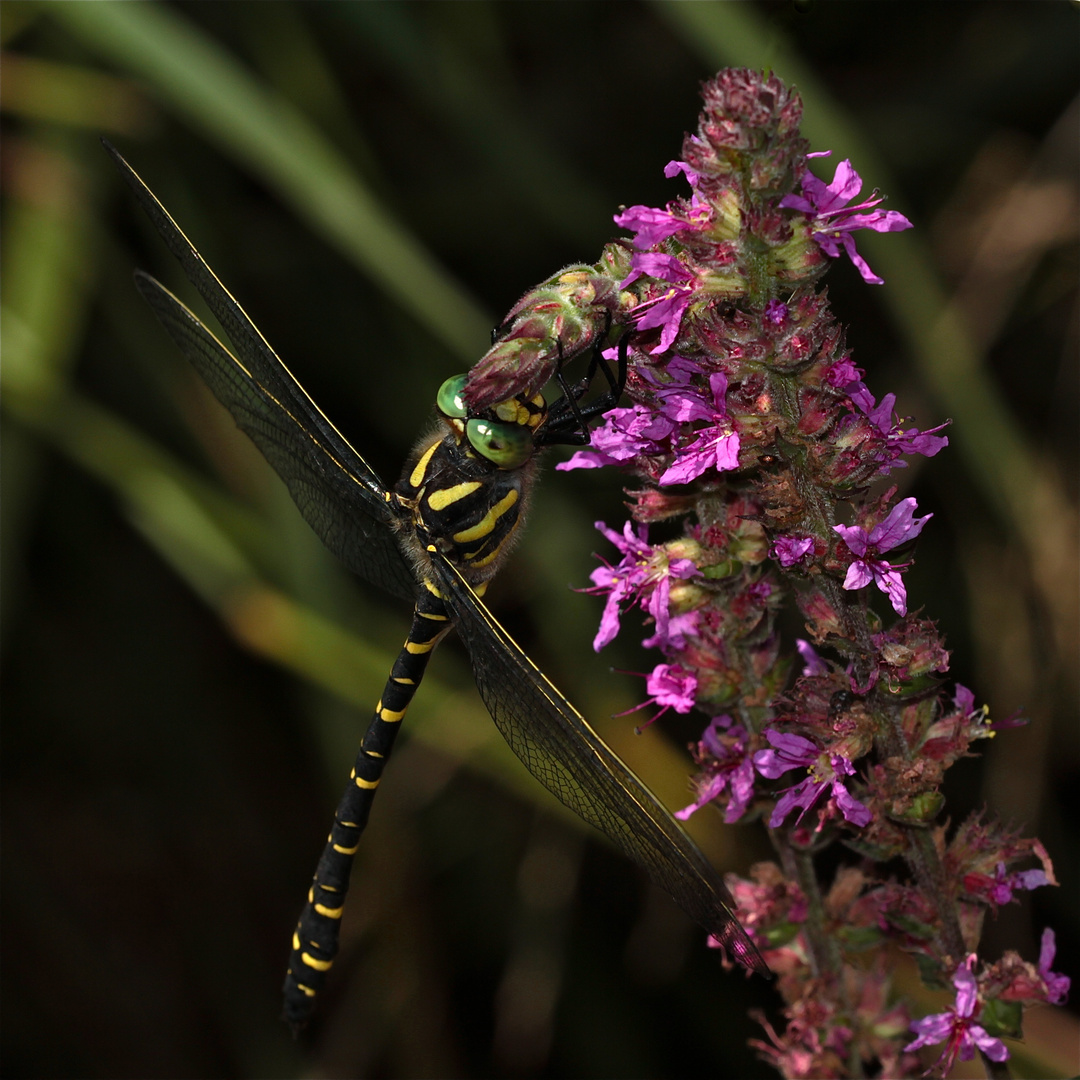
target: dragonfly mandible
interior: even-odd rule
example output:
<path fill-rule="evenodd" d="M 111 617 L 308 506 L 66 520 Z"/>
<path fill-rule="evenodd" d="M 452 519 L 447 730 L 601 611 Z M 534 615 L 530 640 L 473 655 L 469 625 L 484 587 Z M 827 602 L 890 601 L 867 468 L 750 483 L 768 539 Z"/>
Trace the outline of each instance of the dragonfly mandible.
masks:
<path fill-rule="evenodd" d="M 442 431 L 419 442 L 395 487 L 388 487 L 305 392 L 148 187 L 109 143 L 106 148 L 153 224 L 223 328 L 235 354 L 162 284 L 138 270 L 135 285 L 188 360 L 282 479 L 307 523 L 350 570 L 414 605 L 413 620 L 357 754 L 294 936 L 284 990 L 284 1015 L 294 1029 L 306 1023 L 334 960 L 353 858 L 397 733 L 434 647 L 453 626 L 466 644 L 479 692 L 499 731 L 531 774 L 560 801 L 600 831 L 748 968 L 768 976 L 768 968 L 733 912 L 734 901 L 713 867 L 663 804 L 617 756 L 505 631 L 480 599 L 523 520 L 538 451 L 551 444 L 587 442 L 587 420 L 616 404 L 626 375 L 626 337 L 621 340 L 619 370 L 613 374 L 595 352 L 587 375 L 548 408 L 540 394 L 512 398 L 480 413 L 470 413 L 462 398 L 464 375 L 445 381 L 436 401 Z M 578 405 L 599 368 L 609 388 L 596 402 Z"/>

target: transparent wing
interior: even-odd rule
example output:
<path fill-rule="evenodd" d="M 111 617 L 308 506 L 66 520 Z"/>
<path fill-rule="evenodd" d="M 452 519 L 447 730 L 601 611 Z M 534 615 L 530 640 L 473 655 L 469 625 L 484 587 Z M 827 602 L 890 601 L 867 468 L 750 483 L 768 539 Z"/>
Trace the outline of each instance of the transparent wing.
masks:
<path fill-rule="evenodd" d="M 151 276 L 136 272 L 136 284 L 160 320 L 217 397 L 284 480 L 307 522 L 352 571 L 410 601 L 416 594 L 415 576 L 398 548 L 394 532 L 395 519 L 385 500 L 385 488 L 380 478 L 342 436 L 295 379 L 151 191 L 109 142 L 102 141 L 117 167 L 168 246 L 227 333 L 240 359 L 233 355 L 189 309 Z"/>
<path fill-rule="evenodd" d="M 703 853 L 643 782 L 610 750 L 582 716 L 529 659 L 485 607 L 452 564 L 433 553 L 432 565 L 454 616 L 456 627 L 470 652 L 478 689 L 498 729 L 527 769 L 555 797 L 604 834 L 748 968 L 769 977 L 769 969 L 733 913 L 734 900 Z"/>
<path fill-rule="evenodd" d="M 347 444 L 327 445 L 320 430 L 312 430 L 310 415 L 295 413 L 234 357 L 197 316 L 155 279 L 137 270 L 135 284 L 167 331 L 238 425 L 250 437 L 286 485 L 304 518 L 330 550 L 351 570 L 400 597 L 411 600 L 415 597 L 416 580 L 397 546 L 394 518 L 385 500 L 374 492 L 379 479 Z"/>

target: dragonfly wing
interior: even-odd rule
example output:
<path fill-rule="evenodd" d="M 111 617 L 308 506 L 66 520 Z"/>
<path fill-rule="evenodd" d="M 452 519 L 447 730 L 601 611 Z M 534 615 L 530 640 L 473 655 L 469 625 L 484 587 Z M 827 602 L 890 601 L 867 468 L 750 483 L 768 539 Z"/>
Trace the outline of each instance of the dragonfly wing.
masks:
<path fill-rule="evenodd" d="M 302 407 L 307 398 L 279 399 L 282 378 L 269 388 L 258 374 L 243 365 L 183 303 L 152 277 L 137 270 L 135 284 L 167 331 L 238 425 L 250 437 L 287 486 L 302 515 L 325 544 L 351 570 L 403 599 L 415 599 L 416 579 L 397 545 L 394 516 L 380 492 L 384 489 L 375 474 L 344 440 L 327 440 L 322 425 L 313 425 L 311 411 Z"/>
<path fill-rule="evenodd" d="M 451 563 L 433 554 L 432 565 L 444 589 L 458 631 L 469 650 L 479 691 L 498 729 L 532 775 L 560 801 L 601 831 L 746 967 L 768 976 L 770 972 L 733 912 L 734 901 L 709 861 L 660 801 L 605 743 L 509 636 Z"/>

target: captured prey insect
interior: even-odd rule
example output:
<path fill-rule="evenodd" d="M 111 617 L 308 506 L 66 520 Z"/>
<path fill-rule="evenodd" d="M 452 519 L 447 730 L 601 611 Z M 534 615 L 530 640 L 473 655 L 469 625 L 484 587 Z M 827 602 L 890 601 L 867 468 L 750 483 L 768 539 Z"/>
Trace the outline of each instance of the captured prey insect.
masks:
<path fill-rule="evenodd" d="M 149 189 L 112 146 L 105 144 L 120 172 L 230 339 L 236 356 L 173 294 L 146 273 L 135 271 L 136 286 L 189 361 L 286 484 L 303 517 L 350 570 L 415 605 L 410 629 L 364 736 L 296 930 L 284 990 L 286 1019 L 295 1027 L 305 1024 L 334 959 L 352 861 L 394 740 L 435 645 L 454 626 L 468 648 L 479 692 L 500 732 L 532 775 L 563 803 L 602 832 L 746 966 L 767 976 L 767 967 L 731 910 L 734 902 L 713 867 L 661 803 L 511 639 L 480 599 L 522 520 L 534 476 L 536 451 L 553 444 L 580 444 L 589 440 L 587 421 L 618 402 L 626 372 L 626 338 L 620 343 L 618 372 L 612 373 L 595 350 L 587 375 L 548 408 L 541 395 L 519 395 L 481 412 L 470 412 L 463 401 L 464 375 L 445 381 L 436 398 L 442 431 L 419 443 L 396 486 L 388 488 L 309 397 Z M 609 387 L 598 401 L 579 405 L 599 367 Z"/>

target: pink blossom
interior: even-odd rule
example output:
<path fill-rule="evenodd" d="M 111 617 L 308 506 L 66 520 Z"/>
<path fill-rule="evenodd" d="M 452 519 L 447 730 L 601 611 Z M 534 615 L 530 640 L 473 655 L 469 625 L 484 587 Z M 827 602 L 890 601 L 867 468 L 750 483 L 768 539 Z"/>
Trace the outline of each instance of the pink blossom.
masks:
<path fill-rule="evenodd" d="M 773 558 L 777 559 L 782 567 L 786 569 L 799 563 L 807 553 L 812 552 L 814 547 L 813 537 L 779 537 L 774 542 L 770 553 Z"/>
<path fill-rule="evenodd" d="M 661 485 L 687 483 L 713 467 L 718 471 L 728 471 L 738 467 L 739 436 L 732 426 L 726 407 L 727 380 L 723 372 L 716 372 L 708 377 L 712 400 L 708 401 L 693 387 L 686 385 L 662 391 L 662 411 L 672 420 L 683 423 L 705 420 L 708 426 L 698 432 L 696 438 L 685 446 L 676 450 L 675 460 L 659 479 Z"/>
<path fill-rule="evenodd" d="M 648 726 L 657 720 L 669 709 L 681 714 L 689 713 L 695 705 L 698 682 L 697 677 L 677 664 L 671 665 L 663 663 L 656 666 L 646 677 L 646 688 L 650 697 L 628 712 L 633 712 L 652 704 L 659 705 L 661 709 L 641 726 Z"/>
<path fill-rule="evenodd" d="M 698 750 L 708 761 L 705 773 L 698 785 L 697 797 L 693 803 L 674 814 L 677 819 L 684 821 L 702 807 L 718 798 L 726 789 L 730 791 L 730 798 L 723 818 L 729 825 L 743 816 L 754 794 L 754 767 L 748 752 L 749 734 L 743 726 L 734 724 L 730 716 L 724 715 L 713 719 L 703 734 Z"/>
<path fill-rule="evenodd" d="M 668 205 L 676 208 L 663 210 L 642 205 L 635 205 L 614 216 L 614 220 L 617 225 L 635 232 L 633 243 L 637 249 L 644 250 L 655 247 L 668 237 L 682 231 L 699 231 L 707 227 L 711 220 L 713 212 L 710 204 L 700 199 L 695 189 L 689 206 L 680 201 Z M 665 177 L 673 178 L 682 172 L 692 188 L 696 188 L 700 176 L 685 162 L 673 160 L 664 169 Z"/>
<path fill-rule="evenodd" d="M 682 316 L 694 293 L 698 276 L 690 270 L 675 256 L 658 253 L 636 253 L 631 260 L 632 272 L 618 286 L 623 289 L 642 275 L 647 275 L 661 282 L 668 282 L 672 287 L 660 296 L 643 302 L 631 312 L 639 329 L 661 328 L 660 344 L 651 350 L 654 355 L 665 352 L 674 342 L 680 329 Z"/>
<path fill-rule="evenodd" d="M 817 244 L 832 258 L 838 257 L 842 247 L 867 283 L 880 284 L 884 281 L 875 274 L 857 252 L 851 232 L 864 228 L 879 232 L 901 231 L 912 227 L 912 223 L 903 215 L 895 211 L 870 210 L 884 200 L 875 192 L 868 200 L 853 206 L 846 205 L 861 192 L 862 180 L 846 158 L 836 168 L 832 182 L 827 185 L 807 169 L 802 179 L 802 195 L 786 195 L 780 202 L 781 207 L 799 210 L 809 216 L 812 235 Z M 829 152 L 820 152 L 809 156 L 827 156 Z"/>
<path fill-rule="evenodd" d="M 856 557 L 848 569 L 843 588 L 851 591 L 864 587 L 872 581 L 888 596 L 895 611 L 902 616 L 906 614 L 906 590 L 899 573 L 907 565 L 895 566 L 877 556 L 919 535 L 925 524 L 933 515 L 929 514 L 919 519 L 913 516 L 917 503 L 914 498 L 907 498 L 898 503 L 884 520 L 869 530 L 861 526 L 835 525 L 834 529 L 843 539 L 848 548 Z"/>
<path fill-rule="evenodd" d="M 947 422 L 925 431 L 914 428 L 903 428 L 900 420 L 895 419 L 894 410 L 896 395 L 892 393 L 886 394 L 878 405 L 873 395 L 861 380 L 857 380 L 843 388 L 853 403 L 885 438 L 890 457 L 883 465 L 881 473 L 886 474 L 894 467 L 907 465 L 900 458 L 901 454 L 918 453 L 927 457 L 932 457 L 949 444 L 949 438 L 935 434 L 948 426 Z"/>
<path fill-rule="evenodd" d="M 654 547 L 646 541 L 647 526 L 638 524 L 636 531 L 630 522 L 625 522 L 622 536 L 601 522 L 596 522 L 596 528 L 622 552 L 623 557 L 615 567 L 605 563 L 590 575 L 594 585 L 587 591 L 593 594 L 607 593 L 605 607 L 593 645 L 596 652 L 613 640 L 619 631 L 620 610 L 625 602 L 637 602 L 655 619 L 658 637 L 666 638 L 669 630 L 669 599 L 671 578 L 684 579 L 698 575 L 699 571 L 691 559 L 671 558 L 663 547 Z M 685 632 L 686 627 L 680 624 L 675 633 Z"/>
<path fill-rule="evenodd" d="M 764 317 L 766 321 L 777 327 L 781 326 L 788 317 L 789 313 L 789 309 L 787 305 L 775 298 L 767 302 L 764 312 Z"/>
<path fill-rule="evenodd" d="M 1056 951 L 1056 940 L 1054 932 L 1051 928 L 1045 928 L 1042 936 L 1038 969 L 1047 987 L 1047 1001 L 1052 1004 L 1059 1005 L 1066 1001 L 1071 984 L 1071 979 L 1067 976 L 1055 973 L 1050 970 L 1050 966 L 1053 962 Z"/>
<path fill-rule="evenodd" d="M 804 662 L 804 666 L 801 673 L 805 677 L 822 676 L 828 674 L 828 667 L 811 644 L 805 640 L 800 638 L 795 641 L 796 648 Z"/>
<path fill-rule="evenodd" d="M 675 429 L 675 425 L 669 418 L 659 415 L 643 404 L 636 403 L 628 407 L 617 407 L 604 414 L 602 425 L 592 431 L 589 449 L 578 451 L 567 461 L 556 464 L 556 470 L 567 471 L 578 468 L 594 468 L 627 462 L 638 456 L 654 455 L 665 451 L 666 441 Z"/>
<path fill-rule="evenodd" d="M 940 1042 L 946 1043 L 937 1064 L 943 1075 L 950 1070 L 957 1056 L 964 1061 L 971 1060 L 977 1048 L 994 1062 L 1001 1062 L 1009 1058 L 1009 1052 L 1002 1041 L 989 1035 L 984 1028 L 974 1021 L 978 999 L 978 985 L 972 970 L 977 956 L 973 952 L 954 974 L 953 982 L 957 992 L 954 1005 L 948 1011 L 923 1017 L 909 1025 L 919 1036 L 903 1048 L 908 1052 Z"/>
<path fill-rule="evenodd" d="M 827 755 L 827 765 L 821 760 L 825 756 L 812 741 L 795 734 L 778 732 L 768 727 L 764 733 L 772 748 L 754 753 L 754 764 L 759 773 L 773 780 L 793 768 L 807 767 L 809 774 L 802 782 L 786 790 L 778 801 L 769 822 L 771 828 L 779 827 L 793 808 L 799 807 L 801 811 L 798 820 L 817 802 L 826 789 L 830 789 L 830 796 L 845 819 L 859 827 L 865 827 L 871 820 L 870 810 L 847 791 L 842 778 L 853 775 L 855 771 L 851 762 L 841 754 Z"/>

